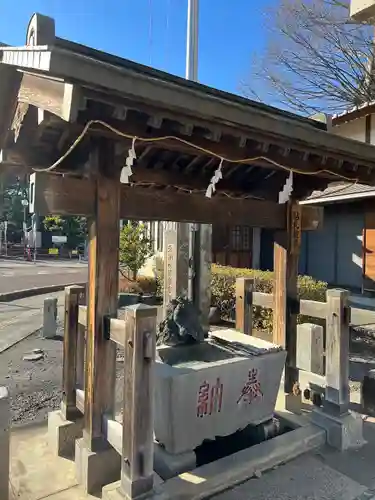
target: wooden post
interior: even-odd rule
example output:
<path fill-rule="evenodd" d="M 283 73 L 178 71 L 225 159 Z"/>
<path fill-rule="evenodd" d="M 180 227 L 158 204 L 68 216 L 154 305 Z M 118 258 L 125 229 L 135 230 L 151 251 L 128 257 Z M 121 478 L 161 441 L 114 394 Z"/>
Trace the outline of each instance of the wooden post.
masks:
<path fill-rule="evenodd" d="M 285 369 L 284 384 L 284 389 L 286 393 L 292 393 L 296 383 L 298 383 L 298 372 L 296 365 L 297 332 L 298 296 L 297 284 L 298 272 L 298 263 L 301 240 L 301 208 L 294 199 L 287 204 L 287 232 L 276 232 L 274 247 L 274 270 L 275 276 L 273 296 L 274 297 L 273 318 L 273 342 L 285 347 L 287 351 L 287 357 Z"/>
<path fill-rule="evenodd" d="M 152 492 L 153 488 L 153 417 L 154 395 L 153 364 L 155 359 L 156 339 L 156 328 L 157 308 L 142 304 L 126 307 L 125 314 L 125 345 L 124 368 L 123 439 L 122 461 L 121 488 L 126 497 L 132 500 Z"/>
<path fill-rule="evenodd" d="M 76 408 L 76 385 L 77 363 L 78 322 L 78 317 L 79 297 L 85 289 L 80 286 L 70 286 L 65 288 L 65 311 L 64 334 L 63 359 L 63 388 L 61 410 L 64 416 L 68 420 L 74 420 L 81 415 Z"/>
<path fill-rule="evenodd" d="M 107 139 L 97 139 L 91 160 L 94 164 L 95 176 L 93 180 L 95 187 L 95 215 L 89 221 L 89 272 L 87 318 L 86 362 L 85 377 L 84 437 L 87 445 L 92 451 L 99 451 L 108 445 L 102 437 L 102 415 L 106 413 L 114 417 L 114 396 L 116 376 L 115 370 L 116 362 L 116 345 L 105 338 L 106 333 L 104 328 L 105 316 L 117 314 L 118 302 L 118 264 L 120 191 L 119 172 L 115 167 L 114 154 L 114 145 Z"/>
<path fill-rule="evenodd" d="M 350 309 L 348 304 L 349 292 L 345 290 L 327 290 L 327 297 L 326 339 L 326 385 L 324 407 L 327 411 L 336 415 L 341 415 L 347 413 L 349 408 L 349 313 Z"/>
<path fill-rule="evenodd" d="M 84 370 L 85 362 L 85 332 L 86 328 L 83 324 L 78 324 L 77 350 L 77 359 L 76 380 L 77 388 L 84 390 L 84 382 L 85 374 Z M 86 290 L 83 288 L 82 292 L 79 297 L 79 305 L 86 305 Z"/>
<path fill-rule="evenodd" d="M 236 329 L 243 333 L 248 335 L 252 335 L 252 309 L 254 285 L 254 278 L 237 278 L 236 283 Z"/>

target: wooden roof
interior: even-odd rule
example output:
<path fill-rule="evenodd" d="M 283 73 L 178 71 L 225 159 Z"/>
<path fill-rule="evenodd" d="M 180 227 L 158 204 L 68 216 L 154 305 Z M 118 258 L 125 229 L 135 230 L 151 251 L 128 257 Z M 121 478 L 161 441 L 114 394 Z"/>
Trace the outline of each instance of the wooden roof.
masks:
<path fill-rule="evenodd" d="M 218 192 L 244 194 L 256 198 L 276 200 L 290 169 L 295 169 L 294 194 L 301 198 L 333 181 L 354 179 L 368 185 L 375 183 L 375 154 L 372 146 L 347 139 L 327 132 L 324 124 L 192 82 L 56 37 L 54 20 L 37 14 L 30 22 L 27 34 L 27 45 L 18 47 L 0 47 L 0 161 L 6 166 L 48 167 L 64 156 L 90 120 L 99 120 L 130 136 L 149 138 L 167 137 L 162 142 L 136 142 L 137 159 L 131 180 L 155 188 L 177 186 L 195 190 L 205 190 L 222 157 L 232 160 L 259 158 L 241 163 L 223 162 L 223 178 L 217 185 Z M 87 162 L 93 138 L 100 136 L 112 137 L 116 141 L 119 171 L 131 142 L 96 122 L 55 170 L 85 174 L 91 169 Z"/>

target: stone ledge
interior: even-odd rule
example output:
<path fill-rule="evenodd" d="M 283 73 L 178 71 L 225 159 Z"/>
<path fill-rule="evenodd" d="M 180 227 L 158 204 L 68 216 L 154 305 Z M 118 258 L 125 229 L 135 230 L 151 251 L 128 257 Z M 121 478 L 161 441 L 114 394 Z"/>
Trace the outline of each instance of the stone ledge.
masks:
<path fill-rule="evenodd" d="M 263 472 L 275 466 L 290 460 L 304 453 L 315 449 L 325 444 L 326 440 L 326 432 L 315 425 L 306 425 L 297 429 L 247 449 L 180 475 L 167 481 L 155 488 L 154 494 L 151 498 L 155 500 L 200 500 L 210 497 L 249 479 L 259 472 Z M 115 483 L 103 489 L 103 500 L 124 500 Z"/>

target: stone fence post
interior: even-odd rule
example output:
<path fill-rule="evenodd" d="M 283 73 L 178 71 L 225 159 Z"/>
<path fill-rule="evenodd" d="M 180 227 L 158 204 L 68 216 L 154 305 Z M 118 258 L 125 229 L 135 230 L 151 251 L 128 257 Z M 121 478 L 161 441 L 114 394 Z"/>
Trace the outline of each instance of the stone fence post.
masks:
<path fill-rule="evenodd" d="M 55 338 L 57 331 L 57 308 L 58 298 L 47 298 L 44 300 L 43 319 L 43 338 Z"/>
<path fill-rule="evenodd" d="M 312 422 L 326 430 L 328 444 L 340 450 L 361 446 L 364 442 L 363 437 L 363 423 L 361 417 L 349 412 L 350 395 L 349 388 L 349 325 L 350 321 L 349 294 L 347 290 L 327 290 L 326 342 L 326 387 L 323 408 L 316 408 L 312 413 Z"/>

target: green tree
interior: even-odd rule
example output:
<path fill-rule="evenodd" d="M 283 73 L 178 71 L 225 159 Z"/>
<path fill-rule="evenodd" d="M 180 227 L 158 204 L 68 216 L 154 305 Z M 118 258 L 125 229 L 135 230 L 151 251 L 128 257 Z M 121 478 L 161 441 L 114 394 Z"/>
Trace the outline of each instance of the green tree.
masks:
<path fill-rule="evenodd" d="M 76 246 L 84 241 L 87 235 L 87 223 L 86 218 L 82 217 L 74 216 L 68 217 L 54 216 L 50 215 L 45 217 L 44 216 L 43 225 L 46 231 L 62 234 L 67 236 L 68 242 L 68 247 L 75 248 Z"/>
<path fill-rule="evenodd" d="M 21 182 L 20 177 L 11 177 L 1 176 L 0 181 L 1 200 L 0 201 L 0 217 L 1 221 L 8 221 L 9 229 L 13 229 L 15 231 L 22 231 L 22 227 L 24 220 L 29 224 L 28 210 L 22 204 L 22 200 L 28 200 L 27 186 L 27 182 Z M 26 209 L 26 214 L 24 213 Z"/>
<path fill-rule="evenodd" d="M 153 255 L 152 242 L 147 233 L 147 229 L 144 224 L 134 224 L 130 222 L 122 228 L 120 232 L 119 249 L 119 260 L 120 272 L 123 273 L 123 268 L 130 270 L 132 274 L 132 279 L 136 280 L 139 271 L 147 261 L 147 259 Z"/>

